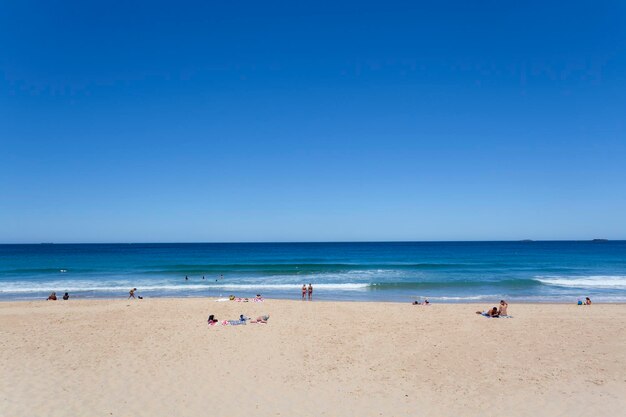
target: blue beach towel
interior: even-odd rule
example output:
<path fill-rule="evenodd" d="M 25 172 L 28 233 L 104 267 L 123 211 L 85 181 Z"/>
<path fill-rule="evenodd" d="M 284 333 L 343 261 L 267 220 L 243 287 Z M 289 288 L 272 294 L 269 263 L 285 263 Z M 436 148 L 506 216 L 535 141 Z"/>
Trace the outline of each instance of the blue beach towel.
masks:
<path fill-rule="evenodd" d="M 508 315 L 492 316 L 488 315 L 488 314 L 484 312 L 480 314 L 487 318 L 513 318 L 513 316 Z"/>

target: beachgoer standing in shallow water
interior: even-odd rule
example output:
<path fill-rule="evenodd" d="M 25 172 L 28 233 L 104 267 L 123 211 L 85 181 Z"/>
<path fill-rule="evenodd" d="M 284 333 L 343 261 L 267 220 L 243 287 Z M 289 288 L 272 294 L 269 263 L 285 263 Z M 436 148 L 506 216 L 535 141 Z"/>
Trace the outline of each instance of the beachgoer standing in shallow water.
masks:
<path fill-rule="evenodd" d="M 305 300 L 306 295 L 307 291 L 307 289 L 306 284 L 303 284 L 302 289 L 302 300 Z"/>
<path fill-rule="evenodd" d="M 188 281 L 188 277 L 186 274 L 185 279 L 187 281 Z"/>
<path fill-rule="evenodd" d="M 129 291 L 129 295 L 128 299 L 132 298 L 135 299 L 135 294 L 134 294 L 137 289 L 138 288 L 134 288 Z"/>
<path fill-rule="evenodd" d="M 311 300 L 312 298 L 313 288 L 311 283 L 309 283 L 308 290 L 308 299 Z"/>

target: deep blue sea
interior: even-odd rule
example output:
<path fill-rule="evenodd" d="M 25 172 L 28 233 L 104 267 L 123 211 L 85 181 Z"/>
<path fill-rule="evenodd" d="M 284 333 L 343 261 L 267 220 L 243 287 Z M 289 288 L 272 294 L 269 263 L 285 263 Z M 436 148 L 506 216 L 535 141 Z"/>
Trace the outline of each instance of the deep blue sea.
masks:
<path fill-rule="evenodd" d="M 43 299 L 52 291 L 62 294 L 67 291 L 73 298 L 126 297 L 131 287 L 137 287 L 139 296 L 152 297 L 253 296 L 258 293 L 268 297 L 298 299 L 302 283 L 313 283 L 315 299 L 336 300 L 378 300 L 408 302 L 417 297 L 427 297 L 434 302 L 471 302 L 505 299 L 513 301 L 557 302 L 574 302 L 581 297 L 590 296 L 594 302 L 626 302 L 626 241 L 536 241 L 532 242 L 422 242 L 356 243 L 251 243 L 229 244 L 60 244 L 0 245 L 0 299 Z"/>

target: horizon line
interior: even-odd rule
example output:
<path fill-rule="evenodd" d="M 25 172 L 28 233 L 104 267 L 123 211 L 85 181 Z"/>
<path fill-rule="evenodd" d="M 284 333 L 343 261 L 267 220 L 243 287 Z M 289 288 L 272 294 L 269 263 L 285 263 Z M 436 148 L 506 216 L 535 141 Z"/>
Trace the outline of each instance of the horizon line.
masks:
<path fill-rule="evenodd" d="M 16 243 L 0 242 L 0 245 L 121 245 L 126 244 L 131 245 L 135 244 L 139 245 L 180 244 L 318 244 L 341 243 L 467 243 L 526 242 L 608 242 L 608 241 L 615 242 L 626 241 L 626 239 L 588 238 L 584 239 L 526 239 L 514 239 L 492 240 L 487 239 L 479 240 L 358 240 L 352 241 L 348 240 L 324 241 L 232 241 L 187 241 L 135 242 L 36 242 L 28 242 Z"/>

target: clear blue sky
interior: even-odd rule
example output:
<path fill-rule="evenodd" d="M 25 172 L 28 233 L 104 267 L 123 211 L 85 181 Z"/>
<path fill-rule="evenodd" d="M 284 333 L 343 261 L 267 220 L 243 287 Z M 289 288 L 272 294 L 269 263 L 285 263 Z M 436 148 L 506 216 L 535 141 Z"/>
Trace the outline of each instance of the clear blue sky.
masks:
<path fill-rule="evenodd" d="M 311 241 L 356 240 L 437 240 L 626 238 L 626 4 L 622 1 L 567 2 L 437 1 L 419 4 L 414 2 L 190 1 L 19 1 L 4 1 L 0 10 L 0 242 Z"/>

